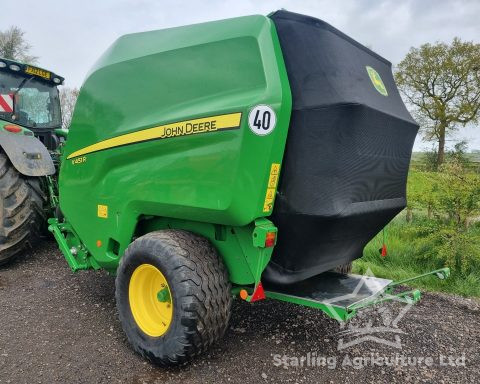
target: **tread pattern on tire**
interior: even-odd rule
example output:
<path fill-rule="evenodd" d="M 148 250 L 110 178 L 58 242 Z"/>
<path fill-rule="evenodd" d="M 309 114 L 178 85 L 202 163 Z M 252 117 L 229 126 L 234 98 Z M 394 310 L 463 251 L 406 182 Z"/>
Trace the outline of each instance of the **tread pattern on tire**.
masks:
<path fill-rule="evenodd" d="M 45 225 L 46 221 L 46 214 L 44 208 L 46 201 L 46 196 L 42 188 L 41 181 L 39 177 L 28 177 L 20 174 L 11 163 L 5 153 L 0 152 L 0 260 L 0 264 L 6 263 L 15 257 L 28 247 L 33 247 L 40 239 L 42 235 L 42 229 Z"/>
<path fill-rule="evenodd" d="M 181 230 L 163 230 L 149 233 L 137 239 L 129 246 L 120 262 L 119 271 L 126 271 L 126 263 L 130 263 L 133 256 L 145 249 L 153 250 L 159 255 L 168 254 L 168 263 L 175 278 L 176 288 L 181 287 L 180 303 L 174 308 L 180 308 L 180 332 L 175 333 L 176 340 L 163 350 L 163 355 L 157 355 L 150 349 L 143 347 L 136 338 L 127 332 L 127 337 L 135 350 L 154 363 L 161 365 L 176 365 L 181 364 L 202 353 L 223 336 L 228 326 L 232 304 L 231 289 L 227 271 L 219 255 L 207 239 L 189 232 Z M 121 299 L 122 293 L 117 273 L 116 289 L 117 305 Z M 126 314 L 119 310 L 121 319 L 124 324 Z"/>

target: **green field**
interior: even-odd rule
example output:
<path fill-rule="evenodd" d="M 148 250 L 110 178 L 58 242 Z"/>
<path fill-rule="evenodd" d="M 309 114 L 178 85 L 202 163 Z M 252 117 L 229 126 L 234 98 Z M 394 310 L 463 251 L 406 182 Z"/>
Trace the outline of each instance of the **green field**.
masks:
<path fill-rule="evenodd" d="M 476 151 L 469 153 L 465 153 L 464 156 L 468 163 L 468 168 L 473 172 L 480 173 L 480 151 Z M 413 152 L 411 160 L 411 168 L 417 170 L 425 170 L 426 166 L 426 152 Z"/>

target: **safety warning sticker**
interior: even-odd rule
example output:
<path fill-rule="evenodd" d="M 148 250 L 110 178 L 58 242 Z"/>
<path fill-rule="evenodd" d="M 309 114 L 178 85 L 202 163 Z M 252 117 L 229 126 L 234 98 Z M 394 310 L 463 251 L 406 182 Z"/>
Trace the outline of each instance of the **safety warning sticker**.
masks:
<path fill-rule="evenodd" d="M 266 194 L 264 203 L 263 212 L 270 212 L 272 209 L 279 177 L 280 167 L 280 163 L 272 163 L 268 182 Z"/>
<path fill-rule="evenodd" d="M 108 206 L 99 204 L 97 207 L 97 216 L 100 218 L 108 218 Z"/>

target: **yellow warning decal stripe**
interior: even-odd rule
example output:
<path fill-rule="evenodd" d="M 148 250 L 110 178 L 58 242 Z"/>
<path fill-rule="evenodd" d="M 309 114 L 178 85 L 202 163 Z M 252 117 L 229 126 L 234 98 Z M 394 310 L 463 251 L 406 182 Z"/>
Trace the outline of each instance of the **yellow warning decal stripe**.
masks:
<path fill-rule="evenodd" d="M 220 130 L 239 128 L 242 114 L 241 112 L 214 116 L 182 121 L 159 126 L 138 131 L 122 135 L 101 141 L 78 150 L 70 154 L 67 159 L 73 158 L 91 153 L 126 145 L 138 143 L 151 140 L 161 139 L 213 132 Z"/>
<path fill-rule="evenodd" d="M 263 212 L 266 213 L 271 211 L 273 207 L 273 203 L 275 198 L 276 189 L 278 184 L 280 169 L 280 163 L 272 163 L 267 187 L 266 194 L 264 202 Z"/>

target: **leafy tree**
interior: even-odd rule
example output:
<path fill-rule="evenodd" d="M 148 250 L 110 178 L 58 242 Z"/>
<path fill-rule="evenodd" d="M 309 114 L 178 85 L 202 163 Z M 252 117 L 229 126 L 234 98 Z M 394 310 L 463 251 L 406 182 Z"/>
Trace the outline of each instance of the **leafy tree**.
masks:
<path fill-rule="evenodd" d="M 470 173 L 458 159 L 453 159 L 441 166 L 442 173 L 438 174 L 439 179 L 438 188 L 438 198 L 439 202 L 438 207 L 439 211 L 447 215 L 457 228 L 467 227 L 471 218 L 480 215 L 480 176 Z"/>
<path fill-rule="evenodd" d="M 457 129 L 459 125 L 465 125 L 469 123 L 478 123 L 480 118 L 480 44 L 465 42 L 456 37 L 450 45 L 445 43 L 427 44 L 422 45 L 418 48 L 412 48 L 398 66 L 395 75 L 396 81 L 402 93 L 413 108 L 413 113 L 424 129 L 425 139 L 438 142 L 437 159 L 436 164 L 441 165 L 445 160 L 445 143 L 447 134 L 451 131 Z"/>
<path fill-rule="evenodd" d="M 467 156 L 467 152 L 468 146 L 466 141 L 462 140 L 454 145 L 453 149 L 447 151 L 447 161 L 452 161 L 457 162 L 461 164 L 463 168 L 467 168 L 470 164 L 470 160 Z"/>
<path fill-rule="evenodd" d="M 60 91 L 60 101 L 62 112 L 62 129 L 68 129 L 71 123 L 72 118 L 74 109 L 79 92 L 78 88 L 73 88 L 63 87 Z"/>
<path fill-rule="evenodd" d="M 413 210 L 415 209 L 426 210 L 427 216 L 430 220 L 433 217 L 437 210 L 438 202 L 438 175 L 427 172 L 416 171 L 414 172 L 410 172 L 407 185 L 407 190 L 408 202 L 406 215 L 407 223 L 413 220 Z"/>
<path fill-rule="evenodd" d="M 449 153 L 448 160 L 440 168 L 440 172 L 422 172 L 420 171 L 410 172 L 407 187 L 407 192 L 410 209 L 418 209 L 426 211 L 428 219 L 434 218 L 440 222 L 448 222 L 458 228 L 467 228 L 475 218 L 480 216 L 480 175 L 471 172 L 468 165 L 462 159 L 454 156 L 460 156 L 457 154 L 453 155 Z"/>
<path fill-rule="evenodd" d="M 422 154 L 422 159 L 425 165 L 425 170 L 428 171 L 437 171 L 438 169 L 438 152 L 436 147 L 434 146 L 431 150 L 427 151 Z"/>
<path fill-rule="evenodd" d="M 416 172 L 409 175 L 409 205 L 427 212 L 427 217 L 421 216 L 405 229 L 405 234 L 412 243 L 415 250 L 414 254 L 416 258 L 427 260 L 435 262 L 436 267 L 448 266 L 465 277 L 480 270 L 480 238 L 479 223 L 474 223 L 480 214 L 480 175 L 469 172 L 461 158 L 462 148 L 457 148 L 457 154 L 449 154 L 448 159 L 440 168 L 440 172 Z M 458 147 L 462 147 L 461 142 Z"/>
<path fill-rule="evenodd" d="M 31 64 L 36 62 L 38 58 L 30 54 L 31 46 L 25 39 L 25 32 L 20 29 L 21 28 L 15 26 L 11 26 L 10 28 L 4 31 L 0 31 L 0 57 L 8 59 L 15 60 Z"/>
<path fill-rule="evenodd" d="M 468 148 L 467 141 L 463 140 L 454 145 L 451 149 L 446 151 L 444 160 L 445 162 L 456 161 L 461 163 L 463 167 L 471 169 L 475 169 L 475 164 L 472 160 L 468 154 L 467 150 Z M 431 150 L 427 150 L 420 155 L 421 163 L 422 167 L 418 167 L 426 171 L 430 172 L 434 172 L 439 170 L 438 158 L 438 151 L 436 146 L 433 146 Z"/>
<path fill-rule="evenodd" d="M 451 267 L 453 271 L 465 277 L 473 273 L 477 273 L 480 267 L 480 236 L 477 231 L 463 229 L 459 229 L 454 226 L 436 221 L 421 222 L 406 229 L 405 233 L 413 243 L 415 248 L 414 257 L 421 260 L 427 260 L 436 264 L 436 269 L 445 266 Z"/>

